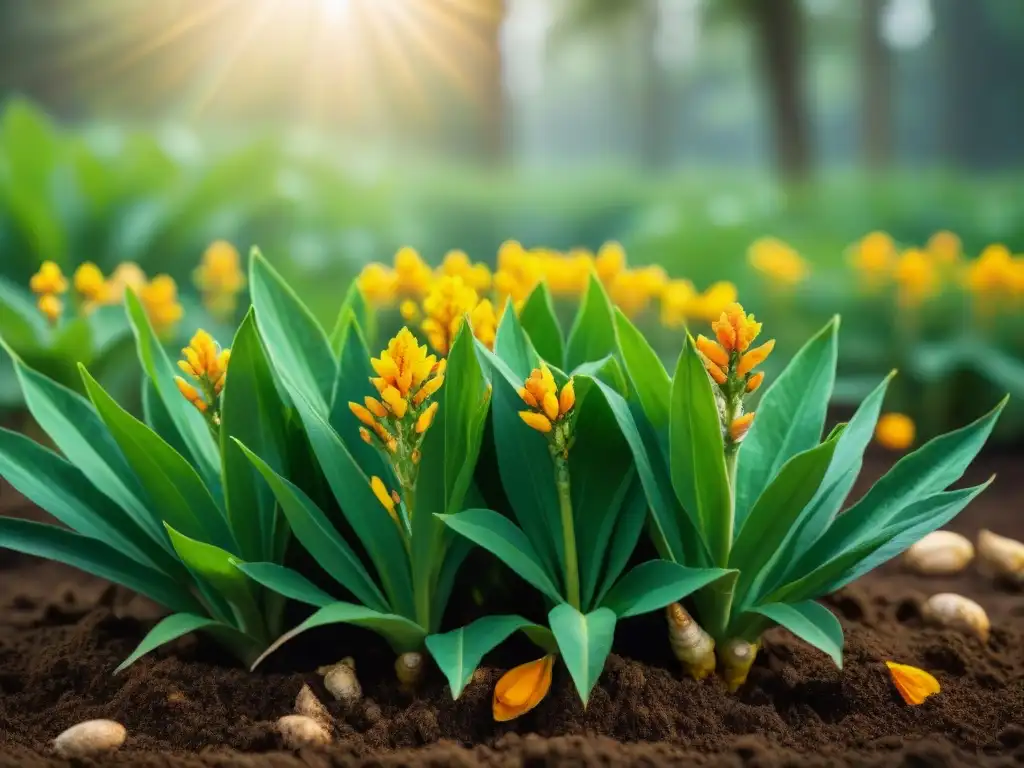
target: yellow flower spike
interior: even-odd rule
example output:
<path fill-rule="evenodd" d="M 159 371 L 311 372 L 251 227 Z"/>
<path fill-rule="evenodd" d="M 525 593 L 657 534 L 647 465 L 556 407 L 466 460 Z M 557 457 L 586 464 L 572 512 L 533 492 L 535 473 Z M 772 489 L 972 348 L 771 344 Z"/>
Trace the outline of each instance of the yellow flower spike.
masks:
<path fill-rule="evenodd" d="M 757 240 L 751 246 L 748 252 L 748 260 L 752 267 L 779 285 L 792 286 L 799 284 L 807 277 L 809 270 L 806 263 L 792 247 L 780 240 L 768 237 Z"/>
<path fill-rule="evenodd" d="M 62 300 L 53 294 L 43 294 L 38 301 L 38 309 L 46 318 L 52 324 L 56 324 L 63 312 L 64 306 Z"/>
<path fill-rule="evenodd" d="M 553 668 L 555 657 L 552 653 L 537 660 L 513 668 L 500 678 L 495 687 L 492 702 L 492 713 L 495 721 L 504 722 L 517 718 L 534 708 L 547 694 L 551 685 Z"/>
<path fill-rule="evenodd" d="M 541 403 L 543 411 L 549 420 L 553 421 L 557 419 L 559 415 L 559 401 L 553 392 L 547 392 L 544 397 L 543 402 Z"/>
<path fill-rule="evenodd" d="M 84 262 L 76 270 L 73 277 L 73 284 L 76 291 L 88 302 L 99 302 L 103 300 L 106 290 L 105 278 L 99 268 L 93 262 Z"/>
<path fill-rule="evenodd" d="M 107 283 L 103 303 L 109 305 L 119 304 L 124 300 L 125 289 L 130 289 L 138 295 L 146 283 L 146 275 L 138 265 L 133 262 L 123 262 L 116 267 Z"/>
<path fill-rule="evenodd" d="M 729 355 L 723 347 L 718 343 L 701 334 L 696 337 L 696 348 L 707 358 L 715 364 L 724 369 L 728 367 L 730 361 Z"/>
<path fill-rule="evenodd" d="M 755 416 L 755 412 L 749 412 L 734 419 L 729 429 L 729 435 L 734 442 L 740 442 L 749 430 Z"/>
<path fill-rule="evenodd" d="M 377 424 L 373 414 L 366 407 L 354 402 L 349 402 L 349 407 L 352 412 L 360 422 L 369 427 L 373 427 Z"/>
<path fill-rule="evenodd" d="M 68 288 L 68 284 L 58 264 L 52 261 L 44 261 L 37 272 L 30 278 L 30 287 L 33 293 L 41 296 L 49 294 L 64 294 Z"/>
<path fill-rule="evenodd" d="M 571 378 L 562 388 L 559 398 L 559 413 L 563 416 L 571 410 L 575 403 L 575 397 L 574 384 Z"/>
<path fill-rule="evenodd" d="M 940 278 L 938 270 L 934 262 L 920 250 L 910 249 L 902 253 L 895 267 L 893 275 L 899 289 L 898 298 L 901 305 L 905 307 L 916 307 L 926 299 L 937 293 L 940 285 Z"/>
<path fill-rule="evenodd" d="M 415 429 L 418 434 L 423 434 L 429 429 L 438 408 L 438 403 L 434 401 L 417 419 Z"/>
<path fill-rule="evenodd" d="M 398 279 L 394 271 L 380 263 L 370 263 L 363 268 L 357 279 L 357 288 L 371 305 L 379 306 L 390 304 L 394 299 L 397 291 Z"/>
<path fill-rule="evenodd" d="M 552 429 L 552 422 L 543 414 L 532 411 L 520 411 L 519 414 L 522 419 L 527 425 L 536 430 L 543 433 L 549 433 Z"/>
<path fill-rule="evenodd" d="M 487 298 L 477 304 L 470 314 L 470 321 L 474 336 L 489 349 L 493 351 L 496 335 L 498 319 L 492 304 Z"/>
<path fill-rule="evenodd" d="M 422 259 L 418 251 L 410 247 L 402 247 L 396 253 L 394 259 L 394 270 L 397 278 L 396 283 L 397 292 L 401 295 L 412 295 L 419 296 L 425 294 L 430 287 L 433 276 L 430 268 Z"/>
<path fill-rule="evenodd" d="M 891 236 L 884 232 L 875 231 L 865 236 L 854 248 L 853 266 L 872 282 L 876 282 L 878 278 L 887 276 L 891 268 L 896 255 L 896 246 Z"/>
<path fill-rule="evenodd" d="M 745 390 L 748 393 L 753 393 L 760 387 L 763 382 L 765 376 L 764 372 L 759 372 L 750 377 L 747 383 Z"/>
<path fill-rule="evenodd" d="M 733 302 L 723 310 L 718 320 L 712 323 L 712 328 L 723 348 L 728 352 L 744 352 L 761 331 L 761 323 L 756 322 L 753 314 L 748 315 L 739 303 Z"/>
<path fill-rule="evenodd" d="M 371 414 L 377 418 L 383 418 L 387 417 L 389 412 L 382 402 L 370 396 L 363 397 L 366 408 Z"/>
<path fill-rule="evenodd" d="M 908 705 L 917 706 L 930 696 L 939 693 L 941 689 L 940 685 L 934 676 L 919 668 L 890 661 L 885 661 L 890 676 L 899 694 Z"/>
<path fill-rule="evenodd" d="M 423 302 L 423 310 L 426 317 L 421 327 L 436 351 L 441 355 L 447 355 L 466 314 L 475 311 L 479 302 L 479 297 L 476 291 L 459 276 L 444 276 L 432 285 Z"/>
<path fill-rule="evenodd" d="M 740 377 L 744 377 L 756 367 L 764 362 L 771 353 L 775 345 L 775 340 L 769 340 L 769 341 L 743 354 L 736 369 L 736 375 Z"/>
<path fill-rule="evenodd" d="M 959 237 L 953 232 L 943 230 L 934 233 L 929 239 L 926 248 L 928 254 L 936 263 L 947 265 L 957 263 L 962 253 L 962 243 Z"/>
<path fill-rule="evenodd" d="M 371 489 L 377 499 L 388 512 L 389 514 L 394 515 L 395 511 L 395 502 L 389 493 L 381 479 L 377 476 L 372 476 L 370 480 Z"/>
<path fill-rule="evenodd" d="M 609 283 L 614 277 L 625 269 L 627 260 L 624 248 L 618 242 L 610 241 L 603 244 L 599 249 L 595 259 L 595 269 L 600 280 L 604 283 Z"/>
<path fill-rule="evenodd" d="M 400 306 L 400 313 L 403 319 L 407 322 L 414 322 L 419 319 L 420 315 L 419 305 L 411 299 L 407 299 L 402 302 Z"/>
<path fill-rule="evenodd" d="M 389 386 L 382 394 L 382 398 L 390 410 L 398 419 L 403 419 L 408 409 L 408 403 L 401 395 L 398 389 L 393 386 Z"/>
<path fill-rule="evenodd" d="M 157 335 L 166 336 L 182 317 L 184 312 L 182 307 L 177 298 L 177 284 L 169 275 L 158 275 L 149 282 L 141 286 L 138 290 L 138 297 Z"/>
<path fill-rule="evenodd" d="M 901 413 L 886 413 L 880 417 L 876 427 L 875 436 L 877 442 L 885 448 L 892 451 L 905 451 L 913 445 L 916 435 L 916 426 L 910 417 Z"/>

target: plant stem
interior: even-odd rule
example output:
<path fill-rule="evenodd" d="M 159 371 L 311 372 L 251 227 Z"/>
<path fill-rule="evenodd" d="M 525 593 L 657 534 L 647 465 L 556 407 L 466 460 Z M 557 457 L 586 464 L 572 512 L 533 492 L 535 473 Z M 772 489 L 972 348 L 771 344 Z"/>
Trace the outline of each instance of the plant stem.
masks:
<path fill-rule="evenodd" d="M 581 611 L 580 598 L 579 573 L 576 546 L 569 470 L 567 458 L 555 453 L 554 458 L 555 465 L 556 485 L 559 502 L 565 559 L 565 585 L 568 602 L 575 608 Z"/>

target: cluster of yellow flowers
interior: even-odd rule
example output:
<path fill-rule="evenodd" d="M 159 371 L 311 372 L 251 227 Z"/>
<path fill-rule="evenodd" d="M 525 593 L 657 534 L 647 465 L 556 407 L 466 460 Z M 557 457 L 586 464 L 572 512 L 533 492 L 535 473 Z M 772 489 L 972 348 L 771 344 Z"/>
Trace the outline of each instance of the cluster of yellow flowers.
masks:
<path fill-rule="evenodd" d="M 358 278 L 359 288 L 368 301 L 377 306 L 387 306 L 399 302 L 403 318 L 410 323 L 422 318 L 422 329 L 437 352 L 445 355 L 464 315 L 470 314 L 474 335 L 489 346 L 493 344 L 493 334 L 508 299 L 517 311 L 540 282 L 544 280 L 555 297 L 582 297 L 591 274 L 596 274 L 608 291 L 611 301 L 629 317 L 637 316 L 659 301 L 661 322 L 668 327 L 679 327 L 689 320 L 710 321 L 718 317 L 726 306 L 737 300 L 737 288 L 730 282 L 715 283 L 702 293 L 688 280 L 670 278 L 662 267 L 654 265 L 630 269 L 623 246 L 614 242 L 605 243 L 596 253 L 580 248 L 563 252 L 547 248 L 526 248 L 515 240 L 500 245 L 493 273 L 486 263 L 474 263 L 462 250 L 449 251 L 437 269 L 431 269 L 415 249 L 404 247 L 396 253 L 392 267 L 377 262 L 365 266 Z"/>
<path fill-rule="evenodd" d="M 230 319 L 236 311 L 238 296 L 247 285 L 238 250 L 230 243 L 223 240 L 217 240 L 209 245 L 202 257 L 200 265 L 193 271 L 193 282 L 201 294 L 204 306 L 215 317 L 221 319 Z"/>
<path fill-rule="evenodd" d="M 169 275 L 157 275 L 150 281 L 137 264 L 130 262 L 121 263 L 107 279 L 94 263 L 84 262 L 76 270 L 71 281 L 77 295 L 79 313 L 88 314 L 97 306 L 116 305 L 123 301 L 125 290 L 130 288 L 138 295 L 156 332 L 163 337 L 169 334 L 183 315 L 183 310 L 178 300 L 177 285 Z M 45 261 L 30 281 L 30 288 L 38 297 L 38 308 L 52 324 L 57 324 L 64 312 L 63 295 L 67 293 L 69 284 L 56 262 Z"/>
<path fill-rule="evenodd" d="M 207 420 L 214 427 L 220 425 L 219 402 L 225 384 L 230 356 L 230 349 L 220 349 L 213 337 L 204 330 L 199 329 L 186 347 L 182 351 L 183 359 L 178 362 L 178 367 L 189 379 L 179 376 L 175 377 L 175 382 L 180 392 Z"/>
<path fill-rule="evenodd" d="M 767 277 L 773 284 L 784 287 L 793 287 L 803 282 L 810 275 L 810 269 L 807 263 L 792 246 L 774 237 L 766 237 L 755 241 L 748 250 L 748 260 L 753 269 Z"/>
<path fill-rule="evenodd" d="M 964 260 L 960 238 L 952 232 L 941 231 L 934 234 L 923 248 L 898 248 L 892 237 L 884 232 L 871 232 L 851 248 L 851 262 L 865 287 L 872 290 L 891 284 L 895 286 L 899 303 L 904 307 L 913 308 L 938 295 L 946 285 L 957 286 L 971 294 L 978 309 L 987 312 L 1024 300 L 1024 256 L 1014 256 L 1003 244 L 992 244 L 986 247 L 976 259 Z"/>

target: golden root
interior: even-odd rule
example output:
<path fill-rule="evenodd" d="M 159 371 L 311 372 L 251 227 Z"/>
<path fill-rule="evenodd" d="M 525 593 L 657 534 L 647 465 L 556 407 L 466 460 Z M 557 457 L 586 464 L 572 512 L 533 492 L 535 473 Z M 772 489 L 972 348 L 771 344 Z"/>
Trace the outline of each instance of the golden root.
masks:
<path fill-rule="evenodd" d="M 682 664 L 685 671 L 696 680 L 701 680 L 714 673 L 716 664 L 714 639 L 701 628 L 679 603 L 673 603 L 666 607 L 669 639 L 674 655 Z"/>
<path fill-rule="evenodd" d="M 910 547 L 904 555 L 904 562 L 910 570 L 923 575 L 951 575 L 961 572 L 972 560 L 975 552 L 974 547 L 966 537 L 950 531 L 936 531 L 929 534 Z"/>
<path fill-rule="evenodd" d="M 350 707 L 358 703 L 362 696 L 362 690 L 355 671 L 355 663 L 352 657 L 347 657 L 336 664 L 318 668 L 317 673 L 324 675 L 324 682 L 325 686 L 335 699 Z"/>
<path fill-rule="evenodd" d="M 978 548 L 979 558 L 984 567 L 994 575 L 1024 585 L 1024 543 L 1006 537 L 1000 536 L 988 530 L 981 530 L 978 536 Z"/>
<path fill-rule="evenodd" d="M 922 615 L 926 622 L 933 625 L 951 629 L 976 636 L 983 643 L 987 643 L 990 632 L 990 623 L 987 614 L 979 604 L 963 596 L 951 593 L 940 593 L 929 598 L 922 607 Z"/>
<path fill-rule="evenodd" d="M 424 671 L 424 663 L 422 654 L 418 652 L 408 652 L 400 655 L 396 660 L 395 665 L 396 676 L 403 687 L 411 689 L 415 687 L 421 679 Z"/>
<path fill-rule="evenodd" d="M 722 676 L 729 691 L 734 692 L 745 683 L 750 670 L 756 657 L 759 645 L 739 639 L 733 639 L 718 648 L 718 654 L 722 669 Z"/>

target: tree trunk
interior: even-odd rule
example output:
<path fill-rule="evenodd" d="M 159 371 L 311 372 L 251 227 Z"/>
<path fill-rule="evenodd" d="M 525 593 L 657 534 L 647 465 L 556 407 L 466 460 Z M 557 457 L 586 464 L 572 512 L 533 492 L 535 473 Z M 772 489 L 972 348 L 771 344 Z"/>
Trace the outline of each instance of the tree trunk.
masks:
<path fill-rule="evenodd" d="M 892 112 L 891 103 L 892 59 L 888 47 L 882 39 L 880 33 L 880 15 L 885 0 L 863 0 L 860 53 L 861 63 L 862 123 L 862 147 L 866 164 L 873 169 L 883 169 L 889 164 L 892 146 Z"/>
<path fill-rule="evenodd" d="M 804 31 L 800 0 L 748 0 L 748 6 L 757 38 L 766 91 L 771 114 L 776 160 L 780 171 L 787 180 L 802 180 L 810 174 L 812 162 L 810 123 L 803 86 Z"/>

